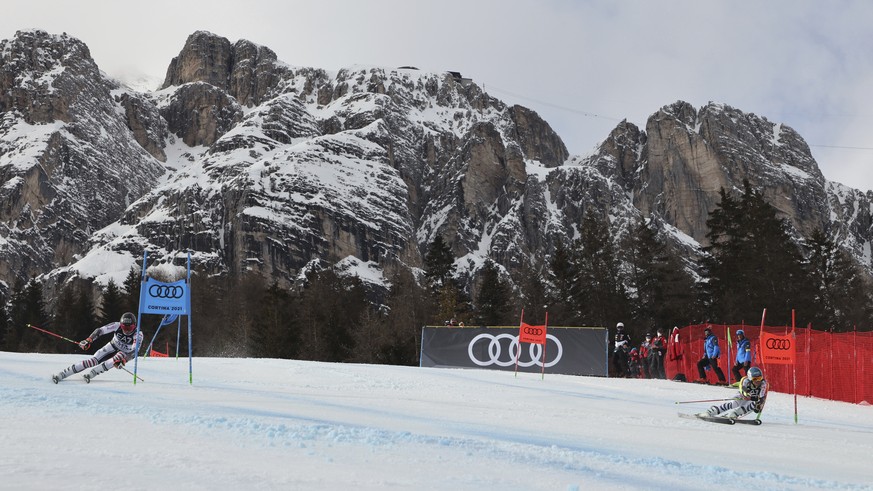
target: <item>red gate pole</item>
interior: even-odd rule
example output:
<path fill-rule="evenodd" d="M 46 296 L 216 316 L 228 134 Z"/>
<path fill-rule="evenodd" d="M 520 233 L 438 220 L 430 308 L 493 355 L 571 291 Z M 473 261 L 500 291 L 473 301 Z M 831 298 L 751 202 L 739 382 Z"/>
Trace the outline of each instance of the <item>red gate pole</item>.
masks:
<path fill-rule="evenodd" d="M 853 327 L 853 367 L 854 365 L 853 374 L 853 402 L 856 403 L 860 402 L 857 396 L 857 373 L 858 369 L 857 356 L 857 328 L 856 323 Z"/>
<path fill-rule="evenodd" d="M 543 357 L 542 360 L 542 366 L 541 379 L 544 380 L 544 372 L 546 361 L 546 348 L 548 340 L 547 341 L 548 325 L 548 311 L 545 314 L 545 320 L 543 329 L 546 333 L 546 337 L 544 339 L 542 350 Z"/>
<path fill-rule="evenodd" d="M 807 387 L 807 396 L 810 397 L 812 396 L 812 386 L 810 376 L 810 351 L 812 332 L 811 323 L 809 323 L 807 329 L 807 335 L 806 358 L 806 365 Z"/>
<path fill-rule="evenodd" d="M 799 423 L 798 422 L 797 390 L 797 379 L 796 366 L 797 362 L 796 343 L 797 338 L 796 334 L 795 325 L 795 311 L 796 310 L 792 309 L 792 340 L 794 352 L 794 362 L 792 363 L 793 381 L 794 405 L 794 414 L 795 424 Z"/>

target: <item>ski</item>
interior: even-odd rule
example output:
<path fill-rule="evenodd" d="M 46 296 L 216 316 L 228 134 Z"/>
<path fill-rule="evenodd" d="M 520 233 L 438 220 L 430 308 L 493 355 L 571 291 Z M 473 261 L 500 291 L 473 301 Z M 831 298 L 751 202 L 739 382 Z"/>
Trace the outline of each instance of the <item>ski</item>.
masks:
<path fill-rule="evenodd" d="M 690 419 L 694 419 L 716 423 L 732 425 L 737 421 L 729 418 L 716 417 L 699 415 L 696 414 L 678 413 L 679 417 Z"/>
<path fill-rule="evenodd" d="M 748 420 L 737 419 L 736 421 L 735 419 L 735 423 L 745 424 L 754 425 L 761 425 L 762 421 L 758 419 Z"/>

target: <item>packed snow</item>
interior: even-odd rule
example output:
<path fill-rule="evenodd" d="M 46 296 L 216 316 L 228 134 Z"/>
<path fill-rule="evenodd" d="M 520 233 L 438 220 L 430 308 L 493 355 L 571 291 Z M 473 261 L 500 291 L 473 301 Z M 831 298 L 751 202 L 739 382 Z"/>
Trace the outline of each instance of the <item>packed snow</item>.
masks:
<path fill-rule="evenodd" d="M 229 489 L 382 490 L 389 489 L 468 490 L 753 489 L 758 490 L 873 489 L 869 459 L 873 451 L 873 409 L 867 406 L 799 397 L 796 423 L 793 395 L 770 392 L 761 426 L 717 424 L 677 417 L 677 412 L 703 411 L 709 404 L 675 404 L 681 401 L 732 397 L 734 389 L 661 380 L 615 379 L 499 371 L 327 363 L 270 359 L 202 358 L 193 359 L 193 383 L 189 383 L 187 358 L 139 358 L 137 370 L 143 381 L 136 383 L 122 370 L 111 370 L 86 384 L 80 373 L 54 385 L 49 376 L 83 358 L 78 354 L 51 355 L 0 352 L 0 489 Z"/>

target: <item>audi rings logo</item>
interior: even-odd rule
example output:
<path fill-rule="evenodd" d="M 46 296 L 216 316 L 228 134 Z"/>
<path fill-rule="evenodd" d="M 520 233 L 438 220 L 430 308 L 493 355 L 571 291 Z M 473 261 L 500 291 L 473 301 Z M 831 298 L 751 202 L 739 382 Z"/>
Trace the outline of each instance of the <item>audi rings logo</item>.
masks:
<path fill-rule="evenodd" d="M 161 285 L 153 285 L 149 287 L 148 293 L 151 297 L 156 298 L 178 299 L 184 297 L 184 288 L 181 286 L 169 285 L 171 286 Z"/>
<path fill-rule="evenodd" d="M 779 350 L 787 350 L 791 349 L 791 341 L 787 339 L 783 339 L 769 338 L 766 342 L 766 346 L 768 349 Z"/>
<path fill-rule="evenodd" d="M 515 364 L 519 353 L 518 336 L 506 333 L 495 335 L 484 333 L 478 335 L 471 340 L 468 346 L 468 354 L 471 361 L 479 366 L 485 366 L 496 365 L 502 367 L 507 367 Z M 543 366 L 543 360 L 541 360 L 544 345 L 537 344 L 529 344 L 529 360 L 524 360 L 524 355 L 518 361 L 518 365 L 522 367 L 529 367 L 534 365 Z M 544 367 L 551 367 L 558 363 L 562 357 L 563 349 L 561 342 L 552 335 L 547 335 L 546 339 L 555 343 L 557 349 L 548 353 L 549 357 L 554 356 L 552 360 L 546 363 Z M 487 359 L 481 360 L 477 358 L 474 347 L 481 342 L 487 342 Z M 529 328 L 533 330 L 541 331 L 539 328 Z"/>
<path fill-rule="evenodd" d="M 528 326 L 523 328 L 523 330 L 524 334 L 536 336 L 541 336 L 543 333 L 543 329 L 535 327 Z"/>

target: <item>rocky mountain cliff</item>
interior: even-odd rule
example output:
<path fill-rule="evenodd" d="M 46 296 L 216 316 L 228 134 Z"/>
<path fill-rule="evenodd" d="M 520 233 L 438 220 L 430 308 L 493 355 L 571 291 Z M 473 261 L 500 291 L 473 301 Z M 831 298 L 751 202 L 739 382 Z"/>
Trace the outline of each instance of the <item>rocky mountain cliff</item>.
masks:
<path fill-rule="evenodd" d="M 717 103 L 697 109 L 681 101 L 663 107 L 650 117 L 644 130 L 622 121 L 591 156 L 570 156 L 560 137 L 533 111 L 492 98 L 477 85 L 452 73 L 429 73 L 410 68 L 351 67 L 334 72 L 285 64 L 269 49 L 243 40 L 234 43 L 208 32 L 194 32 L 169 67 L 161 90 L 144 94 L 124 87 L 99 71 L 86 46 L 74 38 L 26 30 L 0 45 L 0 161 L 0 279 L 7 284 L 43 274 L 53 283 L 79 276 L 105 283 L 110 277 L 120 282 L 146 249 L 158 263 L 176 263 L 190 251 L 195 264 L 216 275 L 252 271 L 290 286 L 314 260 L 336 264 L 378 287 L 399 268 L 420 269 L 427 246 L 438 233 L 452 246 L 461 279 L 468 287 L 485 258 L 492 258 L 510 277 L 549 256 L 555 240 L 575 237 L 583 214 L 589 209 L 608 217 L 617 242 L 639 216 L 651 217 L 676 250 L 683 251 L 693 269 L 705 242 L 707 214 L 717 205 L 719 189 L 740 189 L 743 178 L 762 191 L 802 237 L 819 227 L 833 236 L 870 270 L 871 195 L 824 179 L 801 136 L 787 126 Z"/>

